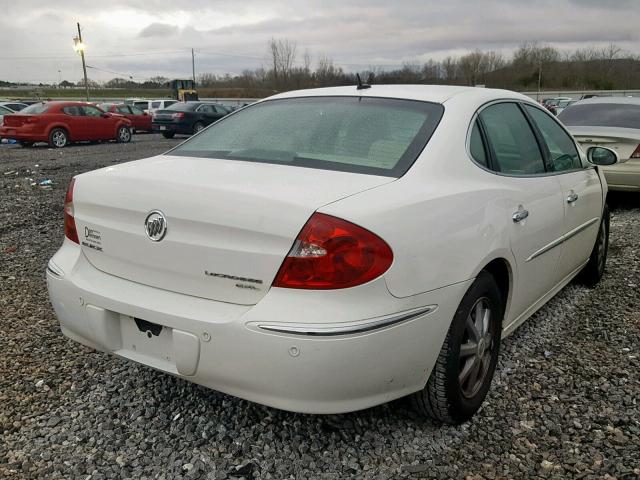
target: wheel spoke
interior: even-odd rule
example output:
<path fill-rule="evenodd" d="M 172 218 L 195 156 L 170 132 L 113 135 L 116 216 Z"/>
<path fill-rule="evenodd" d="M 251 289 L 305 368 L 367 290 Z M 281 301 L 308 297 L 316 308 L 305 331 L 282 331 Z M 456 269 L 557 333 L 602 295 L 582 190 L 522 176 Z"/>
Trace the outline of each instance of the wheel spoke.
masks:
<path fill-rule="evenodd" d="M 480 339 L 480 333 L 477 328 L 470 314 L 467 318 L 467 329 L 471 335 L 476 341 Z"/>
<path fill-rule="evenodd" d="M 477 350 L 477 343 L 470 341 L 469 341 L 460 346 L 460 356 L 461 358 L 465 358 L 476 354 Z"/>
<path fill-rule="evenodd" d="M 470 390 L 472 393 L 475 389 L 481 367 L 481 360 L 479 357 L 475 357 L 476 359 L 470 373 L 469 378 L 469 384 Z"/>
<path fill-rule="evenodd" d="M 468 359 L 459 375 L 459 383 L 461 386 L 464 384 L 477 363 L 477 357 L 474 356 Z"/>
<path fill-rule="evenodd" d="M 482 334 L 485 335 L 488 333 L 489 329 L 491 311 L 488 307 L 484 310 L 484 314 L 482 320 Z"/>

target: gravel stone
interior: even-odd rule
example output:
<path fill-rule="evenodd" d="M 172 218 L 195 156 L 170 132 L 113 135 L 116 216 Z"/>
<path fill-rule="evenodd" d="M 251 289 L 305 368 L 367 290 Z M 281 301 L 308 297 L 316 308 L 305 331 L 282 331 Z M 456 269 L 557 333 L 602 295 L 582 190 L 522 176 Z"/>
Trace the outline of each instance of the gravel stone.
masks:
<path fill-rule="evenodd" d="M 0 455 L 0 479 L 238 479 L 453 478 L 464 479 L 549 478 L 624 479 L 640 477 L 640 195 L 612 195 L 611 245 L 606 275 L 594 290 L 571 283 L 502 344 L 499 365 L 491 390 L 481 411 L 468 423 L 459 427 L 441 426 L 415 415 L 404 399 L 352 414 L 317 416 L 288 413 L 253 404 L 81 346 L 62 335 L 47 296 L 43 270 L 63 239 L 62 207 L 67 184 L 74 174 L 161 153 L 180 142 L 155 135 L 135 135 L 129 144 L 78 145 L 64 148 L 0 146 Z M 43 180 L 52 180 L 52 186 L 39 187 Z"/>

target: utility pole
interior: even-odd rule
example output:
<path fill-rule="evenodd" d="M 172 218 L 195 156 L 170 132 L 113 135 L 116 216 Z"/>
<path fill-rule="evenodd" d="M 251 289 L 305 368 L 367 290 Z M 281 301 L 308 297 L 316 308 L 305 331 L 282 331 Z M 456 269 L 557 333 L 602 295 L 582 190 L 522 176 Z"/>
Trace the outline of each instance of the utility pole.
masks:
<path fill-rule="evenodd" d="M 195 88 L 196 79 L 195 72 L 195 59 L 194 50 L 192 47 L 191 51 L 192 57 L 192 76 L 194 87 Z"/>
<path fill-rule="evenodd" d="M 79 22 L 78 21 L 77 26 L 78 35 L 74 41 L 74 48 L 79 52 L 81 56 L 84 76 L 84 82 L 86 97 L 86 101 L 89 102 L 89 90 L 87 76 L 86 66 L 84 52 L 85 47 L 82 41 L 81 30 Z"/>

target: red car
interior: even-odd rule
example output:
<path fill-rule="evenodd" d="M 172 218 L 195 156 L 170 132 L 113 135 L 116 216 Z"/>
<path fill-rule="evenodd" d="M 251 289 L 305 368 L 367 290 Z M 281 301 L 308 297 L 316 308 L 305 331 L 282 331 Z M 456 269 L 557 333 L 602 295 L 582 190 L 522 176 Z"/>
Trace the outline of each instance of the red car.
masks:
<path fill-rule="evenodd" d="M 131 121 L 122 116 L 105 112 L 94 105 L 85 102 L 54 101 L 34 104 L 13 115 L 4 115 L 4 124 L 0 128 L 0 138 L 16 139 L 22 146 L 30 146 L 37 142 L 47 142 L 52 147 L 61 148 L 73 142 L 84 141 L 113 140 L 125 143 L 131 141 L 132 129 Z"/>
<path fill-rule="evenodd" d="M 134 132 L 142 131 L 151 132 L 152 130 L 152 116 L 137 107 L 133 105 L 127 105 L 123 103 L 105 103 L 100 105 L 100 107 L 107 112 L 119 114 L 123 116 L 131 121 Z"/>

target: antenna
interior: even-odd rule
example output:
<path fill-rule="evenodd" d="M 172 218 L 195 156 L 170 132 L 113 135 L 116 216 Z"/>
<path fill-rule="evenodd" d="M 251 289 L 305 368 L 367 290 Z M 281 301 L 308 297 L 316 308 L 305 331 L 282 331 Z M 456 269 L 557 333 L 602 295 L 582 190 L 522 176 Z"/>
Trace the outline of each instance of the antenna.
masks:
<path fill-rule="evenodd" d="M 357 90 L 359 90 L 371 88 L 371 85 L 369 84 L 363 83 L 362 81 L 359 73 L 356 73 L 356 77 L 358 85 L 357 86 Z"/>

